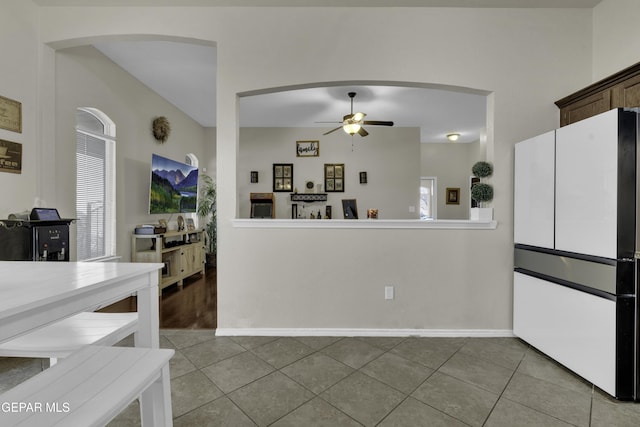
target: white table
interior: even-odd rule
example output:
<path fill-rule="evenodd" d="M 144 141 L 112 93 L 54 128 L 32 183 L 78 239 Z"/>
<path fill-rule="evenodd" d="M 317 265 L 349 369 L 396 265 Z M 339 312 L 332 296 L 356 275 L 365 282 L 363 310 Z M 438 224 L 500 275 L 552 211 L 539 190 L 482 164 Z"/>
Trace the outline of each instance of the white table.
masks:
<path fill-rule="evenodd" d="M 57 262 L 0 262 L 0 343 L 11 339 L 38 328 L 83 311 L 90 311 L 137 293 L 138 321 L 138 333 L 136 345 L 140 347 L 159 348 L 158 270 L 164 265 L 160 263 L 79 263 Z M 141 415 L 143 419 L 153 419 L 154 397 L 145 392 L 141 397 Z"/>
<path fill-rule="evenodd" d="M 136 293 L 138 302 L 138 334 L 136 343 L 137 347 L 160 348 L 160 325 L 158 303 L 158 271 L 163 265 L 159 263 L 125 263 L 111 262 L 99 263 L 4 261 L 0 263 L 0 342 L 6 341 L 38 328 L 84 311 L 91 311 Z M 142 393 L 140 400 L 141 419 L 154 419 L 155 400 L 161 398 L 151 393 Z"/>
<path fill-rule="evenodd" d="M 83 311 L 89 311 L 137 293 L 137 300 L 139 319 L 137 347 L 159 348 L 158 270 L 163 266 L 159 263 L 79 263 L 57 262 L 19 262 L 0 262 L 0 342 L 6 341 L 37 328 Z"/>

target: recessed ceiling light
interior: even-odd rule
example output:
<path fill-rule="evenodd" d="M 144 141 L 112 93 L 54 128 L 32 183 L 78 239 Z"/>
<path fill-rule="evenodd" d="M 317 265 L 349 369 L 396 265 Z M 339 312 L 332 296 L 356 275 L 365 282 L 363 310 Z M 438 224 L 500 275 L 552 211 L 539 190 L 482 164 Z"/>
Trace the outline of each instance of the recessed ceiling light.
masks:
<path fill-rule="evenodd" d="M 457 141 L 459 139 L 460 135 L 459 133 L 449 133 L 451 134 L 447 134 L 446 136 L 449 141 Z"/>

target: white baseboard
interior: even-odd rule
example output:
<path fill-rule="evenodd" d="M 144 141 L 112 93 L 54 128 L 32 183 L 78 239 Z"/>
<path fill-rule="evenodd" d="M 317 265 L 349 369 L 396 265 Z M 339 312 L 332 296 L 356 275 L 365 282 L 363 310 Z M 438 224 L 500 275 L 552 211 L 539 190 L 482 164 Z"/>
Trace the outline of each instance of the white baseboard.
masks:
<path fill-rule="evenodd" d="M 348 337 L 515 337 L 512 330 L 474 329 L 358 329 L 336 328 L 218 328 L 216 331 L 216 336 L 281 336 L 285 337 L 306 336 L 325 336 Z"/>

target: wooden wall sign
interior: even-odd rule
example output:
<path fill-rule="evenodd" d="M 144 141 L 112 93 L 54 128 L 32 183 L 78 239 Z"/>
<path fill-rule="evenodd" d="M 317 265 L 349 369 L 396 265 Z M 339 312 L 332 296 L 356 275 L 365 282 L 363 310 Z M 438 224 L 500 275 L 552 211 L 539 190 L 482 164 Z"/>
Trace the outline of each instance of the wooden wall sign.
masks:
<path fill-rule="evenodd" d="M 22 124 L 21 103 L 11 99 L 0 96 L 0 128 L 19 133 L 22 133 Z"/>
<path fill-rule="evenodd" d="M 0 172 L 6 172 L 19 174 L 21 173 L 22 159 L 22 144 L 14 142 L 3 140 L 0 139 Z"/>
<path fill-rule="evenodd" d="M 319 157 L 319 140 L 310 140 L 308 141 L 296 141 L 296 157 Z"/>

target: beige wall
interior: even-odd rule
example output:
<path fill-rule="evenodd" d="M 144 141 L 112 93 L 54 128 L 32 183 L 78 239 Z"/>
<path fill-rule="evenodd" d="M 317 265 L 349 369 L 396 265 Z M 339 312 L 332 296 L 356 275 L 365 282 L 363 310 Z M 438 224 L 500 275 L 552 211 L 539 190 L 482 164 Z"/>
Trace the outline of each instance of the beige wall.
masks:
<path fill-rule="evenodd" d="M 301 194 L 305 192 L 304 183 L 310 180 L 322 185 L 324 191 L 324 178 L 323 172 L 325 163 L 345 163 L 345 192 L 329 193 L 327 203 L 298 203 L 298 213 L 309 219 L 310 212 L 316 214 L 319 208 L 324 215 L 324 205 L 332 205 L 333 218 L 343 218 L 341 200 L 356 198 L 360 218 L 366 218 L 366 209 L 377 208 L 381 219 L 417 219 L 419 211 L 409 212 L 409 206 L 417 207 L 419 196 L 420 157 L 419 128 L 372 128 L 366 139 L 356 136 L 352 138 L 342 132 L 336 132 L 326 136 L 321 135 L 327 129 L 313 128 L 241 128 L 240 133 L 240 148 L 238 160 L 238 180 L 239 218 L 248 218 L 250 214 L 249 196 L 251 192 L 272 192 L 272 163 L 292 163 L 294 167 L 294 185 Z M 296 156 L 295 146 L 297 140 L 320 140 L 320 157 L 302 158 Z M 289 193 L 276 192 L 276 217 L 280 219 L 291 219 L 291 202 Z M 259 171 L 259 184 L 250 184 L 250 173 L 253 169 Z M 359 171 L 367 171 L 368 184 L 359 184 Z"/>
<path fill-rule="evenodd" d="M 640 32 L 638 28 L 638 19 L 640 15 L 640 2 L 636 0 L 603 0 L 594 8 L 593 29 L 593 82 L 597 81 L 617 72 L 640 61 Z"/>
<path fill-rule="evenodd" d="M 0 139 L 22 144 L 22 174 L 17 174 L 0 172 L 0 218 L 7 218 L 8 214 L 31 209 L 34 205 L 36 196 L 40 194 L 40 179 L 44 178 L 37 173 L 41 166 L 38 154 L 39 141 L 43 136 L 38 134 L 38 105 L 39 101 L 38 84 L 38 45 L 37 8 L 30 2 L 14 0 L 0 4 L 0 51 L 2 55 L 0 77 L 0 96 L 22 102 L 22 134 L 0 129 Z"/>
<path fill-rule="evenodd" d="M 206 165 L 206 159 L 204 153 L 205 129 L 146 87 L 92 47 L 88 46 L 58 50 L 56 56 L 56 139 L 51 141 L 56 147 L 56 174 L 55 181 L 60 188 L 72 189 L 69 191 L 58 191 L 55 199 L 50 200 L 52 206 L 61 207 L 64 214 L 73 217 L 75 210 L 75 144 L 76 108 L 80 106 L 97 108 L 111 118 L 116 125 L 116 220 L 118 225 L 116 239 L 116 253 L 126 261 L 130 260 L 131 233 L 137 224 L 156 223 L 159 218 L 165 218 L 174 225 L 178 215 L 149 215 L 148 210 L 148 194 L 150 182 L 150 166 L 152 153 L 183 162 L 187 153 L 193 153 Z M 172 130 L 169 139 L 163 144 L 157 143 L 150 132 L 151 121 L 158 116 L 165 116 L 170 120 Z"/>
<path fill-rule="evenodd" d="M 512 195 L 513 143 L 557 127 L 559 114 L 552 102 L 592 82 L 593 71 L 605 63 L 592 47 L 592 22 L 603 23 L 597 10 L 584 9 L 516 9 L 376 8 L 144 8 L 40 8 L 40 21 L 18 0 L 7 0 L 1 5 L 0 21 L 11 28 L 0 41 L 5 60 L 15 64 L 11 80 L 0 81 L 0 91 L 32 105 L 26 122 L 30 144 L 44 144 L 45 137 L 37 132 L 48 123 L 55 108 L 52 48 L 85 44 L 97 37 L 130 35 L 192 38 L 216 43 L 218 50 L 218 71 L 216 169 L 219 189 L 218 320 L 221 328 L 347 328 L 510 331 L 511 327 L 512 289 Z M 233 228 L 232 220 L 237 214 L 238 107 L 237 93 L 266 88 L 321 82 L 354 80 L 428 83 L 466 87 L 490 92 L 487 131 L 487 160 L 494 162 L 496 230 L 282 230 Z M 36 188 L 35 181 L 44 175 L 33 171 L 10 182 L 24 190 L 22 205 L 36 196 L 55 192 L 55 182 Z M 387 283 L 396 285 L 396 299 L 385 302 L 382 289 Z M 20 20 L 40 30 L 41 44 L 35 42 L 37 30 L 23 30 Z M 20 29 L 24 37 L 15 46 L 11 32 Z M 620 34 L 633 38 L 636 27 L 625 27 Z M 625 63 L 634 63 L 634 53 L 624 51 Z M 362 40 L 355 54 L 348 40 Z M 1 189 L 4 200 L 13 193 Z M 604 45 L 600 51 L 617 47 Z"/>

